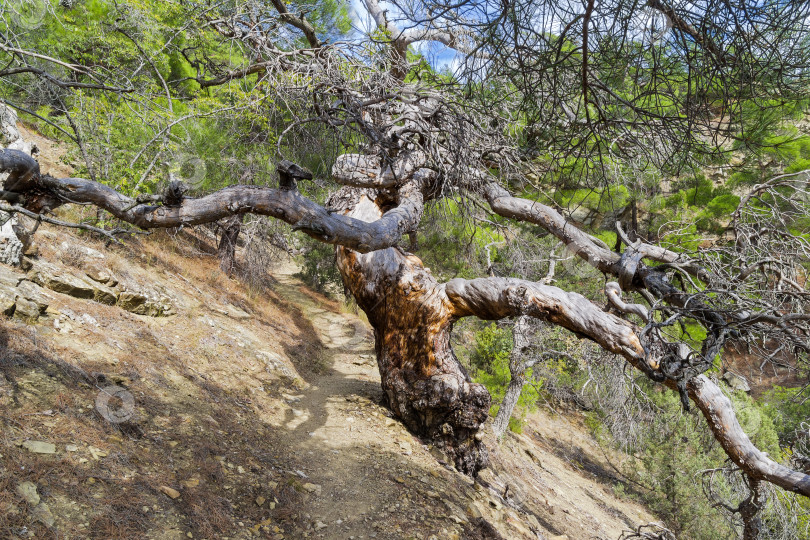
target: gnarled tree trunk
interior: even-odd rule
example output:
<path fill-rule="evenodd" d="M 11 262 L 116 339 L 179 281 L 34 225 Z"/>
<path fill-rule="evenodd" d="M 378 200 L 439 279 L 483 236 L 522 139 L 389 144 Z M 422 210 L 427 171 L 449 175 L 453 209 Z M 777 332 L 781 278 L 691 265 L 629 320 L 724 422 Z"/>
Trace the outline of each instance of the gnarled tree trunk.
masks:
<path fill-rule="evenodd" d="M 487 417 L 490 404 L 490 394 L 483 385 L 474 383 L 456 358 L 450 345 L 450 334 L 456 318 L 443 284 L 438 283 L 417 257 L 396 247 L 363 254 L 340 246 L 337 250 L 338 266 L 345 282 L 374 329 L 376 353 L 383 386 L 390 408 L 414 433 L 443 449 L 459 471 L 473 475 L 488 464 L 487 452 L 476 432 Z M 349 216 L 365 221 L 374 221 L 380 218 L 382 211 L 373 191 L 345 187 L 331 203 Z"/>

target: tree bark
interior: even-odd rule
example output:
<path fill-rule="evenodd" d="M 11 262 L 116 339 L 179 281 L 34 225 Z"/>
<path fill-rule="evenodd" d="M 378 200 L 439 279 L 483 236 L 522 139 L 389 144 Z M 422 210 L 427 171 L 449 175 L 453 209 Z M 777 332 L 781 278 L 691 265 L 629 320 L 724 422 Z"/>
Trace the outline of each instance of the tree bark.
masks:
<path fill-rule="evenodd" d="M 637 203 L 634 198 L 631 202 L 631 224 L 630 229 L 628 232 L 628 236 L 631 242 L 636 242 L 638 238 L 638 214 Z"/>
<path fill-rule="evenodd" d="M 751 493 L 749 497 L 740 503 L 738 510 L 741 516 L 743 523 L 743 540 L 759 540 L 762 530 L 762 522 L 760 512 L 765 501 L 761 494 L 758 480 L 750 480 Z"/>
<path fill-rule="evenodd" d="M 501 437 L 506 431 L 513 412 L 517 404 L 526 381 L 526 371 L 524 350 L 529 346 L 528 330 L 529 320 L 528 316 L 521 316 L 516 319 L 512 332 L 513 338 L 513 348 L 510 354 L 510 381 L 506 392 L 493 423 L 493 430 L 497 438 Z"/>
<path fill-rule="evenodd" d="M 345 282 L 374 329 L 376 354 L 384 392 L 391 410 L 411 431 L 444 450 L 457 469 L 473 476 L 489 462 L 487 453 L 477 430 L 489 415 L 490 394 L 483 385 L 474 383 L 456 358 L 450 345 L 450 333 L 456 319 L 443 284 L 438 283 L 417 257 L 395 247 L 364 254 L 340 246 L 337 250 L 337 263 Z M 343 188 L 331 202 L 334 207 L 357 220 L 374 221 L 383 214 L 372 191 L 353 188 Z"/>
<path fill-rule="evenodd" d="M 403 235 L 417 227 L 422 215 L 424 200 L 423 192 L 432 180 L 432 171 L 417 171 L 409 182 L 405 182 L 398 191 L 395 205 L 388 204 L 386 212 L 376 221 L 369 223 L 331 212 L 292 189 L 278 189 L 237 185 L 225 188 L 200 198 L 186 197 L 179 206 L 144 204 L 118 192 L 106 185 L 80 178 L 58 178 L 40 174 L 39 164 L 29 156 L 16 150 L 0 150 L 0 170 L 11 173 L 0 190 L 0 199 L 17 202 L 30 211 L 41 213 L 70 202 L 90 204 L 103 209 L 122 221 L 146 229 L 190 226 L 214 222 L 233 215 L 249 212 L 273 217 L 293 225 L 294 230 L 299 230 L 322 242 L 347 246 L 362 253 L 396 245 Z"/>
<path fill-rule="evenodd" d="M 408 251 L 412 253 L 416 253 L 419 249 L 418 236 L 415 231 L 408 233 L 409 244 L 408 242 Z"/>
<path fill-rule="evenodd" d="M 220 261 L 220 268 L 228 276 L 232 275 L 235 268 L 235 253 L 238 239 L 241 229 L 243 214 L 236 214 L 223 221 L 222 228 L 222 233 L 218 247 L 218 257 Z"/>

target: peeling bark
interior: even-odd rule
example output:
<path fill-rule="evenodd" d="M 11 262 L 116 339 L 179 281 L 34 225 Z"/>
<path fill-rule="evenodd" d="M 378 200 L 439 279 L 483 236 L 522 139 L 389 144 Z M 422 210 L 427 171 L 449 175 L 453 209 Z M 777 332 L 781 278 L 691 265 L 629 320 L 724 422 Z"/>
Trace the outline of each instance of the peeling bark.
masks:
<path fill-rule="evenodd" d="M 487 452 L 478 435 L 479 426 L 487 419 L 490 403 L 489 393 L 483 385 L 474 383 L 456 358 L 450 345 L 450 334 L 456 318 L 443 284 L 438 283 L 417 257 L 394 248 L 363 254 L 341 247 L 337 251 L 337 263 L 345 282 L 374 329 L 377 358 L 383 386 L 391 410 L 412 431 L 445 451 L 458 470 L 473 476 L 489 462 Z M 333 201 L 352 217 L 368 221 L 377 220 L 381 212 L 372 192 L 344 189 Z"/>

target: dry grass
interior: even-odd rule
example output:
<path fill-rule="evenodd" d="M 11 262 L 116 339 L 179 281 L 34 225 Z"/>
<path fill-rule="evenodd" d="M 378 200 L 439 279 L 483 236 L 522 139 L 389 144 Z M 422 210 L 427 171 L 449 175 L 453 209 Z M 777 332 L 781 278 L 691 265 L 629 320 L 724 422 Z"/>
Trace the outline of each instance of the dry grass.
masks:
<path fill-rule="evenodd" d="M 113 485 L 105 491 L 105 497 L 102 505 L 97 507 L 98 513 L 91 519 L 89 528 L 92 538 L 107 539 L 115 538 L 138 539 L 147 537 L 146 532 L 149 527 L 149 514 L 142 509 L 150 501 L 146 496 L 148 486 L 129 486 Z"/>
<path fill-rule="evenodd" d="M 56 534 L 40 523 L 31 523 L 27 513 L 27 504 L 15 491 L 18 480 L 10 476 L 0 474 L 0 538 L 16 538 L 33 534 L 33 538 L 44 539 L 57 538 Z M 4 468 L 7 463 L 3 460 Z"/>
<path fill-rule="evenodd" d="M 216 538 L 220 537 L 234 526 L 234 520 L 228 500 L 214 494 L 208 489 L 195 489 L 187 490 L 183 498 L 183 507 L 193 529 L 203 538 Z"/>
<path fill-rule="evenodd" d="M 77 267 L 81 267 L 85 261 L 86 257 L 84 251 L 76 244 L 70 244 L 69 246 L 62 250 L 62 262 L 70 266 Z"/>

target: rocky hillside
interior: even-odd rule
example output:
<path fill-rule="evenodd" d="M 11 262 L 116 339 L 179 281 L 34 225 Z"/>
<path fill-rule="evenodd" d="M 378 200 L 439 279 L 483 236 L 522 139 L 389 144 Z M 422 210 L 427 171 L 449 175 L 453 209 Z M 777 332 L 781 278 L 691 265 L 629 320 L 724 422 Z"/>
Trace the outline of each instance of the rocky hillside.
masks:
<path fill-rule="evenodd" d="M 535 412 L 521 435 L 509 433 L 501 444 L 486 434 L 493 464 L 476 482 L 449 467 L 443 455 L 410 434 L 385 408 L 368 324 L 332 300 L 308 289 L 296 277 L 293 261 L 283 261 L 249 284 L 223 275 L 213 254 L 215 240 L 204 229 L 154 233 L 113 245 L 42 224 L 19 267 L 0 267 L 0 538 L 204 538 L 553 539 L 613 539 L 654 519 L 644 508 L 616 494 L 632 491 L 621 483 L 577 416 Z M 20 126 L 23 136 L 37 146 L 44 168 L 64 167 L 61 148 Z"/>
<path fill-rule="evenodd" d="M 43 225 L 23 268 L 0 267 L 0 348 L 0 535 L 4 538 L 501 538 L 618 538 L 622 531 L 655 520 L 641 506 L 614 496 L 615 477 L 577 418 L 536 413 L 522 435 L 509 434 L 501 445 L 490 439 L 494 465 L 476 483 L 447 466 L 442 456 L 408 433 L 384 408 L 368 326 L 337 303 L 307 289 L 294 276 L 295 269 L 288 261 L 271 270 L 260 287 L 224 277 L 211 254 L 213 247 L 203 233 L 160 234 L 110 247 Z"/>

